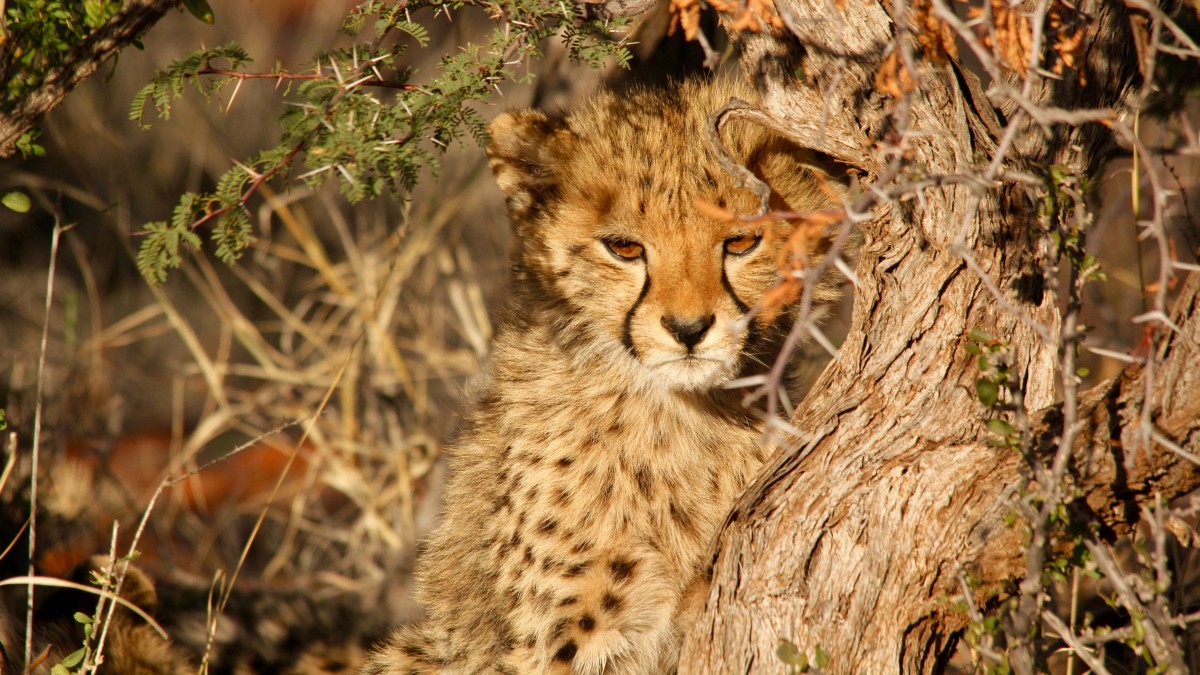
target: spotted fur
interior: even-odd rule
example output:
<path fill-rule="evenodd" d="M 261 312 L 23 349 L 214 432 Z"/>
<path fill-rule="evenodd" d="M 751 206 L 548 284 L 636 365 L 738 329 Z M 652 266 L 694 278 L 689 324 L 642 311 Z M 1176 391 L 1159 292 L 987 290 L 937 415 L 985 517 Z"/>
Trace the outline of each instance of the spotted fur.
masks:
<path fill-rule="evenodd" d="M 770 223 L 773 233 L 711 217 L 713 209 L 698 210 L 698 200 L 745 214 L 755 211 L 759 201 L 720 168 L 703 140 L 705 119 L 734 95 L 751 98 L 748 89 L 726 80 L 694 81 L 666 88 L 601 93 L 574 113 L 559 119 L 534 110 L 507 114 L 494 121 L 488 154 L 517 235 L 511 297 L 467 430 L 455 449 L 444 519 L 420 558 L 418 597 L 428 612 L 424 622 L 401 630 L 372 657 L 363 674 L 454 673 L 673 673 L 683 630 L 706 593 L 705 552 L 732 503 L 764 460 L 760 420 L 722 383 L 769 367 L 793 318 L 792 308 L 769 308 L 744 317 L 778 279 L 777 254 L 790 225 Z M 811 156 L 747 123 L 728 123 L 721 134 L 732 155 L 772 185 L 774 206 L 808 211 L 830 205 L 809 168 Z"/>

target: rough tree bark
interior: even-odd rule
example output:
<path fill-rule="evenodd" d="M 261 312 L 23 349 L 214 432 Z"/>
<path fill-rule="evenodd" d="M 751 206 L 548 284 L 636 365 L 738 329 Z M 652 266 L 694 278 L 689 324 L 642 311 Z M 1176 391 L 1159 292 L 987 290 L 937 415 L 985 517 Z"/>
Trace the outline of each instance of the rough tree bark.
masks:
<path fill-rule="evenodd" d="M 906 156 L 888 152 L 892 102 L 873 86 L 876 71 L 895 40 L 893 15 L 904 3 L 776 0 L 794 42 L 785 34 L 742 34 L 744 65 L 762 83 L 765 100 L 761 116 L 792 137 L 864 170 L 867 180 L 911 197 L 903 201 L 866 193 L 859 203 L 874 204 L 859 257 L 852 324 L 843 346 L 792 419 L 808 435 L 798 448 L 781 451 L 732 512 L 713 558 L 713 582 L 704 612 L 687 635 L 680 672 L 781 672 L 775 648 L 785 638 L 810 654 L 820 644 L 834 673 L 937 672 L 953 653 L 969 619 L 956 603 L 965 574 L 981 582 L 975 593 L 980 604 L 1002 598 L 1025 573 L 1023 528 L 1005 524 L 1029 471 L 1018 451 L 994 446 L 975 388 L 977 360 L 964 349 L 974 328 L 1011 343 L 1038 453 L 1051 456 L 1063 432 L 1061 404 L 1054 403 L 1060 316 L 1041 274 L 1047 254 L 1035 233 L 1036 209 L 1023 188 L 1002 179 L 1005 172 L 1060 163 L 1094 171 L 1112 141 L 1108 126 L 1092 123 L 1042 134 L 1040 125 L 1072 117 L 1064 108 L 1118 109 L 1139 77 L 1124 3 L 1083 2 L 1083 11 L 1095 18 L 1085 88 L 1074 79 L 1046 80 L 1026 93 L 1040 118 L 1013 108 L 1001 124 L 970 78 L 952 66 L 919 66 L 920 84 L 907 102 Z M 1200 452 L 1200 281 L 1193 273 L 1177 302 L 1173 320 L 1183 333 L 1163 336 L 1148 401 L 1144 370 L 1136 366 L 1079 397 L 1078 432 L 1073 445 L 1075 508 L 1087 510 L 1107 526 L 1109 536 L 1128 530 L 1143 505 L 1200 487 L 1198 467 L 1160 443 L 1145 444 L 1143 406 L 1150 406 L 1153 427 L 1194 456 Z M 1007 144 L 1009 158 L 980 181 L 997 149 Z M 900 186 L 926 180 L 919 200 Z"/>

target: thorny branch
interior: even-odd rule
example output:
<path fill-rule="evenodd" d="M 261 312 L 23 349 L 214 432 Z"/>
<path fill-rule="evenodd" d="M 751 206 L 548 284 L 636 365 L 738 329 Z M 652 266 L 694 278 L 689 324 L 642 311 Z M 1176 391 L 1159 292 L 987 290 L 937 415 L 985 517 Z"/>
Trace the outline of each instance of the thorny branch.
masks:
<path fill-rule="evenodd" d="M 223 206 L 215 209 L 205 211 L 203 215 L 193 221 L 188 227 L 193 230 L 237 208 L 244 208 L 249 199 L 272 177 L 285 169 L 303 148 L 302 144 L 295 146 L 277 163 L 270 167 L 266 171 L 254 173 L 252 181 L 242 192 L 236 204 Z"/>
<path fill-rule="evenodd" d="M 326 110 L 333 110 L 339 101 L 351 91 L 359 87 L 380 87 L 410 91 L 418 88 L 414 85 L 395 83 L 370 77 L 376 72 L 373 60 L 365 59 L 347 76 L 333 76 L 321 74 L 259 73 L 245 73 L 208 66 L 196 72 L 196 76 L 209 75 L 227 77 L 241 82 L 253 79 L 273 79 L 278 83 L 290 80 L 327 80 L 338 83 L 340 89 L 326 105 Z M 245 167 L 253 176 L 251 182 L 241 192 L 236 202 L 211 209 L 207 209 L 189 224 L 189 229 L 194 230 L 237 209 L 244 209 L 247 202 L 267 181 L 287 168 L 299 153 L 303 151 L 305 143 L 301 140 L 277 162 L 257 172 Z M 386 36 L 395 30 L 394 22 L 380 31 L 371 44 L 371 53 L 376 52 Z M 412 137 L 400 138 L 398 143 L 407 143 Z M 147 232 L 134 233 L 144 236 Z"/>
<path fill-rule="evenodd" d="M 1030 451 L 1026 424 L 1022 424 L 1023 450 L 1030 464 L 1032 493 L 1020 503 L 1032 529 L 1026 555 L 1026 567 L 1016 608 L 1008 617 L 1009 661 L 1018 673 L 1030 673 L 1044 656 L 1037 653 L 1036 643 L 1029 640 L 1032 626 L 1039 618 L 1062 637 L 1093 670 L 1104 672 L 1103 666 L 1080 646 L 1071 628 L 1043 608 L 1046 599 L 1042 571 L 1053 544 L 1051 515 L 1065 502 L 1064 480 L 1080 426 L 1076 356 L 1083 337 L 1080 315 L 1084 282 L 1082 252 L 1059 251 L 1074 258 L 1069 261 L 1066 301 L 1057 335 L 1059 382 L 1063 398 L 1061 434 L 1049 472 Z M 993 49 L 986 49 L 973 26 L 967 26 L 943 0 L 933 0 L 934 12 L 972 52 L 992 79 L 992 100 L 1017 105 L 1017 114 L 1011 118 L 984 178 L 989 182 L 1001 176 L 1015 137 L 1027 128 L 1023 114 L 1048 131 L 1054 124 L 1073 128 L 1091 122 L 1109 126 L 1122 140 L 1135 148 L 1135 157 L 1151 185 L 1151 220 L 1143 222 L 1143 237 L 1152 237 L 1157 245 L 1159 260 L 1158 278 L 1154 286 L 1153 309 L 1132 321 L 1152 321 L 1160 325 L 1169 324 L 1167 291 L 1175 271 L 1165 224 L 1168 193 L 1163 189 L 1162 164 L 1153 159 L 1137 135 L 1111 110 L 1066 110 L 1036 103 L 1032 95 L 1049 73 L 1039 68 L 1045 48 L 1045 18 L 1052 2 L 1039 0 L 1028 20 L 1031 31 L 1027 67 L 1018 89 L 1009 82 L 992 32 Z M 1147 644 L 1160 665 L 1167 665 L 1173 670 L 1184 670 L 1175 639 L 1171 633 L 1166 609 L 1155 605 L 1156 612 L 1148 612 L 1147 622 L 1161 624 L 1147 635 Z M 1142 361 L 1145 389 L 1141 428 L 1143 448 L 1148 448 L 1153 430 L 1155 371 L 1158 349 L 1147 347 Z M 956 249 L 971 269 L 1009 311 L 1020 311 L 1011 305 L 983 270 L 971 258 L 964 239 L 969 223 L 965 218 Z M 1075 206 L 1074 234 L 1081 238 L 1089 222 L 1083 194 L 1075 190 L 1069 195 Z M 1106 548 L 1088 540 L 1087 545 L 1108 578 L 1120 574 Z M 1172 35 L 1185 35 L 1159 8 L 1139 2 L 1136 6 L 1151 13 L 1156 26 L 1170 23 Z M 1154 557 L 1157 575 L 1164 589 L 1169 582 L 1164 551 Z M 1122 603 L 1134 612 L 1136 598 L 1131 592 L 1119 593 Z M 1051 337 L 1048 331 L 1031 320 L 1023 319 L 1045 341 Z M 1154 59 L 1161 35 L 1157 30 L 1147 58 Z M 1149 77 L 1138 95 L 1143 102 L 1150 93 Z M 973 214 L 982 198 L 977 192 L 969 214 Z M 1052 267 L 1043 273 L 1051 282 L 1057 277 Z M 1019 417 L 1027 418 L 1016 391 Z M 1142 71 L 1154 72 L 1151 64 Z"/>
<path fill-rule="evenodd" d="M 249 73 L 209 67 L 197 71 L 196 75 L 210 75 L 227 77 L 239 80 L 249 80 L 256 79 L 275 80 L 277 85 L 287 81 L 324 80 L 336 81 L 335 76 L 319 74 L 273 73 Z M 355 82 L 354 86 L 386 88 L 408 91 L 413 91 L 419 88 L 415 85 L 376 79 L 369 79 Z"/>

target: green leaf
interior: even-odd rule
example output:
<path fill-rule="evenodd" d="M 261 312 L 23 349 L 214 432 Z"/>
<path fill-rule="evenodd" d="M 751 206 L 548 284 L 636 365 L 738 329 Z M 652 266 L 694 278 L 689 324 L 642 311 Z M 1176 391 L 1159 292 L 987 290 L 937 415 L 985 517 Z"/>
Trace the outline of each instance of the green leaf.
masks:
<path fill-rule="evenodd" d="M 986 421 L 986 425 L 988 429 L 997 434 L 1003 436 L 1009 436 L 1016 433 L 1016 429 L 1010 424 L 1003 420 L 994 418 Z"/>
<path fill-rule="evenodd" d="M 486 121 L 477 109 L 507 83 L 533 77 L 527 62 L 541 57 L 546 42 L 557 35 L 571 56 L 597 66 L 614 61 L 625 68 L 632 57 L 622 32 L 631 25 L 628 19 L 598 20 L 586 17 L 573 3 L 535 2 L 501 3 L 491 35 L 438 59 L 431 77 L 423 77 L 420 89 L 407 86 L 415 71 L 402 56 L 408 49 L 430 46 L 430 30 L 410 12 L 409 4 L 386 0 L 358 0 L 342 26 L 350 35 L 373 28 L 373 37 L 358 44 L 319 52 L 298 79 L 278 66 L 273 70 L 293 100 L 278 122 L 283 131 L 280 145 L 243 164 L 253 171 L 230 170 L 215 189 L 190 204 L 181 204 L 168 223 L 149 224 L 138 258 L 139 269 L 153 283 L 162 283 L 169 268 L 178 267 L 187 247 L 198 248 L 202 234 L 219 259 L 233 263 L 254 240 L 248 204 L 251 179 L 265 175 L 278 184 L 296 179 L 288 173 L 303 166 L 301 180 L 312 187 L 333 179 L 350 202 L 377 198 L 390 190 L 402 199 L 426 176 L 436 176 L 441 152 L 449 145 L 473 139 L 482 146 L 489 141 Z M 220 70 L 237 70 L 250 57 L 233 44 L 191 53 L 159 72 L 131 103 L 129 116 L 144 125 L 148 105 L 163 119 L 170 117 L 172 103 L 191 85 L 208 98 L 235 80 L 211 73 L 218 61 L 228 62 Z M 191 12 L 203 20 L 211 20 L 210 0 L 183 0 Z M 464 3 L 413 3 L 411 9 L 432 6 L 449 16 L 463 9 Z M 368 90 L 362 83 L 387 84 L 392 91 Z M 190 222 L 198 213 L 210 216 L 194 225 Z M 113 3 L 118 0 L 81 0 L 85 2 Z M 58 6 L 63 0 L 44 0 Z"/>
<path fill-rule="evenodd" d="M 72 668 L 81 663 L 86 652 L 86 648 L 81 647 L 81 648 L 64 657 L 60 665 L 66 668 Z"/>
<path fill-rule="evenodd" d="M 976 387 L 977 395 L 981 403 L 987 407 L 991 407 L 995 405 L 998 399 L 999 388 L 996 382 L 987 378 L 979 378 L 976 382 Z"/>
<path fill-rule="evenodd" d="M 4 206 L 17 213 L 25 213 L 29 211 L 31 207 L 31 202 L 29 197 L 24 193 L 17 191 L 13 191 L 5 194 L 0 199 Z"/>
<path fill-rule="evenodd" d="M 145 237 L 138 253 L 137 262 L 138 269 L 150 283 L 157 286 L 165 282 L 167 268 L 177 268 L 183 263 L 180 253 L 181 243 L 196 251 L 200 246 L 200 239 L 185 226 L 181 227 L 172 227 L 162 221 L 147 223 Z"/>
<path fill-rule="evenodd" d="M 777 657 L 783 662 L 789 665 L 800 667 L 802 660 L 807 667 L 807 659 L 791 641 L 781 639 L 778 644 L 776 650 Z"/>
<path fill-rule="evenodd" d="M 90 616 L 81 612 L 75 612 L 74 616 L 74 620 L 78 623 L 83 624 L 92 624 L 94 621 L 93 617 Z"/>
<path fill-rule="evenodd" d="M 814 660 L 817 666 L 822 669 L 827 667 L 829 660 L 829 656 L 818 642 L 814 648 Z"/>
<path fill-rule="evenodd" d="M 971 331 L 970 337 L 977 342 L 988 343 L 992 341 L 992 337 L 986 331 L 976 328 Z"/>
<path fill-rule="evenodd" d="M 51 669 L 51 675 L 70 675 L 70 670 L 64 666 L 60 663 L 61 664 L 55 664 Z"/>
<path fill-rule="evenodd" d="M 421 25 L 410 21 L 402 20 L 397 22 L 394 27 L 412 36 L 418 42 L 419 46 L 424 47 L 429 43 L 429 35 L 427 29 Z"/>
<path fill-rule="evenodd" d="M 215 17 L 213 11 L 206 0 L 183 0 L 183 4 L 192 15 L 203 22 L 209 24 L 213 24 Z"/>

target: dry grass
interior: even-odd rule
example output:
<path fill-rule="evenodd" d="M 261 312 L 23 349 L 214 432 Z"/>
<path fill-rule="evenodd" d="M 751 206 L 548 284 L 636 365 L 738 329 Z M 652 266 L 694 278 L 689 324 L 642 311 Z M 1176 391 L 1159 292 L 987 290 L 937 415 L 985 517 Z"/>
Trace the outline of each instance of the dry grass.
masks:
<path fill-rule="evenodd" d="M 180 192 L 209 184 L 235 159 L 275 136 L 276 94 L 243 92 L 232 112 L 197 100 L 181 106 L 174 118 L 143 134 L 124 118 L 129 99 L 151 71 L 191 46 L 229 39 L 182 15 L 168 19 L 149 39 L 146 53 L 125 55 L 113 81 L 88 83 L 47 123 L 48 160 L 6 163 L 0 183 L 21 187 L 76 228 L 64 236 L 49 319 L 42 321 L 47 256 L 41 216 L 0 215 L 0 316 L 0 402 L 11 424 L 2 502 L 4 548 L 27 516 L 31 486 L 42 492 L 36 558 L 38 568 L 60 575 L 98 551 L 108 551 L 113 520 L 119 523 L 115 551 L 140 550 L 142 566 L 158 576 L 207 581 L 217 569 L 247 588 L 284 585 L 355 594 L 390 620 L 403 618 L 405 579 L 416 541 L 436 518 L 440 446 L 451 434 L 465 381 L 487 349 L 491 328 L 486 302 L 499 294 L 507 229 L 477 147 L 449 155 L 443 180 L 408 203 L 387 201 L 350 207 L 331 189 L 267 194 L 257 206 L 260 245 L 235 269 L 197 255 L 162 289 L 149 288 L 135 273 L 130 232 L 169 212 Z M 221 20 L 251 52 L 297 64 L 332 39 L 343 8 L 316 3 L 295 12 L 283 2 L 252 7 L 215 7 Z M 38 354 L 46 356 L 44 424 L 34 424 Z M 21 552 L 16 548 L 0 561 L 5 576 L 24 572 Z M 37 477 L 31 480 L 31 433 L 44 433 Z M 446 32 L 440 50 L 468 37 L 471 26 L 461 35 Z M 39 351 L 36 339 L 45 326 L 49 347 Z"/>

